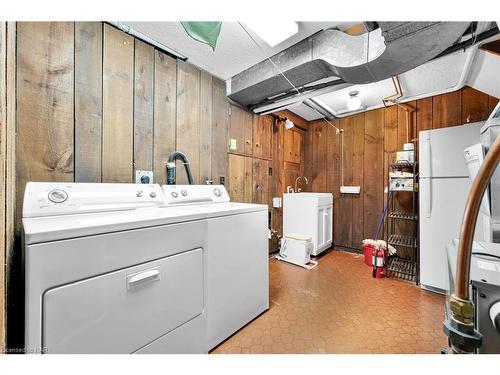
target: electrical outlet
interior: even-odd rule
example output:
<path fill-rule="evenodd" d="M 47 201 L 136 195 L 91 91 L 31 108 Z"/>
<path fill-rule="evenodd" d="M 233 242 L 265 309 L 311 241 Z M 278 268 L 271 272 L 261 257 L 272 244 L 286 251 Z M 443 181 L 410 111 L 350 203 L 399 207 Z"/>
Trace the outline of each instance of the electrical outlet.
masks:
<path fill-rule="evenodd" d="M 237 139 L 231 138 L 233 139 L 230 139 L 229 149 L 232 150 L 237 150 Z"/>
<path fill-rule="evenodd" d="M 140 184 L 152 184 L 153 182 L 153 172 L 151 171 L 147 171 L 137 170 L 135 174 L 135 183 Z"/>

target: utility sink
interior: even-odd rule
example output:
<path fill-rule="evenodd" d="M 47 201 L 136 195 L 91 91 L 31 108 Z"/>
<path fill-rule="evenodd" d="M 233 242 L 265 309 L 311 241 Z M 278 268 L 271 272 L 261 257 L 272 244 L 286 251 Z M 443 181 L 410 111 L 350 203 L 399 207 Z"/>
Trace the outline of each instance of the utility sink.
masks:
<path fill-rule="evenodd" d="M 283 235 L 299 234 L 311 237 L 313 244 L 313 249 L 311 255 L 317 256 L 323 251 L 330 247 L 332 243 L 333 207 L 333 195 L 329 193 L 304 192 L 298 193 L 287 193 L 283 195 Z"/>

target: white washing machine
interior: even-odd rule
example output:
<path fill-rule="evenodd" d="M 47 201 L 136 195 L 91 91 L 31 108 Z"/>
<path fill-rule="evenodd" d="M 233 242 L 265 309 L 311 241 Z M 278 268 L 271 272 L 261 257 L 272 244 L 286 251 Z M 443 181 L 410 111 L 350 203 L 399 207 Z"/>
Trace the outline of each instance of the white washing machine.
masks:
<path fill-rule="evenodd" d="M 68 353 L 207 353 L 206 301 L 204 297 L 206 281 L 207 221 L 203 213 L 176 207 L 160 208 L 164 203 L 162 189 L 156 185 L 53 183 L 27 183 L 23 211 L 26 285 L 25 346 L 29 352 Z"/>
<path fill-rule="evenodd" d="M 168 207 L 178 207 L 188 212 L 205 214 L 207 218 L 207 287 L 206 294 L 208 342 L 208 350 L 212 349 L 269 308 L 268 243 L 268 205 L 233 203 L 223 185 L 164 185 L 165 202 Z"/>

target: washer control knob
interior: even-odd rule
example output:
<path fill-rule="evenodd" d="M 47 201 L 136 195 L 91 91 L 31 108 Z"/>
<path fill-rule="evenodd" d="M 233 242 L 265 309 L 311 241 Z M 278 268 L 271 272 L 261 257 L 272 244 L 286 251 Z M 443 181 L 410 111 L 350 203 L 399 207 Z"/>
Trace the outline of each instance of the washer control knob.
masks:
<path fill-rule="evenodd" d="M 141 197 L 143 196 L 143 192 L 142 190 L 138 190 L 136 193 L 136 197 L 140 198 Z"/>
<path fill-rule="evenodd" d="M 155 192 L 151 192 L 150 195 L 151 198 L 155 198 L 156 197 L 156 193 Z"/>
<path fill-rule="evenodd" d="M 215 188 L 213 191 L 213 192 L 216 197 L 220 197 L 222 195 L 222 191 L 218 188 Z"/>
<path fill-rule="evenodd" d="M 178 193 L 174 191 L 172 193 L 171 191 L 171 195 L 173 198 L 177 198 L 178 197 Z"/>
<path fill-rule="evenodd" d="M 185 190 L 181 190 L 181 195 L 185 197 L 186 196 L 188 195 L 188 192 Z"/>
<path fill-rule="evenodd" d="M 62 203 L 67 200 L 68 196 L 68 194 L 63 190 L 57 189 L 53 189 L 55 190 L 51 190 L 48 194 L 48 198 L 51 202 L 56 203 Z"/>

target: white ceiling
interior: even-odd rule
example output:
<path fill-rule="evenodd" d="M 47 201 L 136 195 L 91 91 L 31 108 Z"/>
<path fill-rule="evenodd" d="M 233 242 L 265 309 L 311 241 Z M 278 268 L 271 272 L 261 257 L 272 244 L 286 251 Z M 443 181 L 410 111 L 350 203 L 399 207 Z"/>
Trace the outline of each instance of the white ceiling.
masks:
<path fill-rule="evenodd" d="M 252 35 L 262 48 L 257 47 L 238 22 L 223 22 L 219 39 L 215 51 L 205 44 L 196 41 L 187 35 L 180 22 L 123 22 L 128 26 L 142 33 L 187 57 L 189 62 L 218 77 L 225 80 L 267 58 L 319 31 L 328 28 L 337 27 L 342 29 L 359 22 L 298 22 L 299 28 L 298 33 L 274 47 L 271 47 L 255 34 L 251 32 Z"/>
<path fill-rule="evenodd" d="M 299 22 L 299 33 L 274 47 L 268 45 L 253 33 L 251 34 L 261 47 L 257 47 L 238 22 L 223 22 L 220 36 L 215 52 L 209 46 L 194 40 L 187 35 L 180 22 L 125 22 L 125 24 L 187 57 L 189 62 L 224 80 L 285 49 L 322 29 L 336 27 L 342 30 L 359 22 Z M 478 68 L 482 72 L 493 64 L 482 51 L 474 52 L 472 48 L 465 51 L 460 51 L 422 65 L 399 76 L 404 96 L 402 101 L 425 97 L 455 90 L 466 84 L 484 90 L 498 83 L 500 75 L 493 79 L 491 74 L 478 74 Z M 391 79 L 368 84 L 352 86 L 338 90 L 332 86 L 333 91 L 314 97 L 335 114 L 345 111 L 349 91 L 358 90 L 362 105 L 368 110 L 383 107 L 382 99 L 395 93 Z M 302 103 L 290 105 L 288 109 L 309 121 L 321 118 L 320 114 Z M 463 74 L 467 72 L 467 62 L 476 60 L 472 67 L 469 81 L 465 80 Z M 467 59 L 467 55 L 476 53 L 476 59 Z M 496 66 L 491 71 L 495 72 Z"/>

